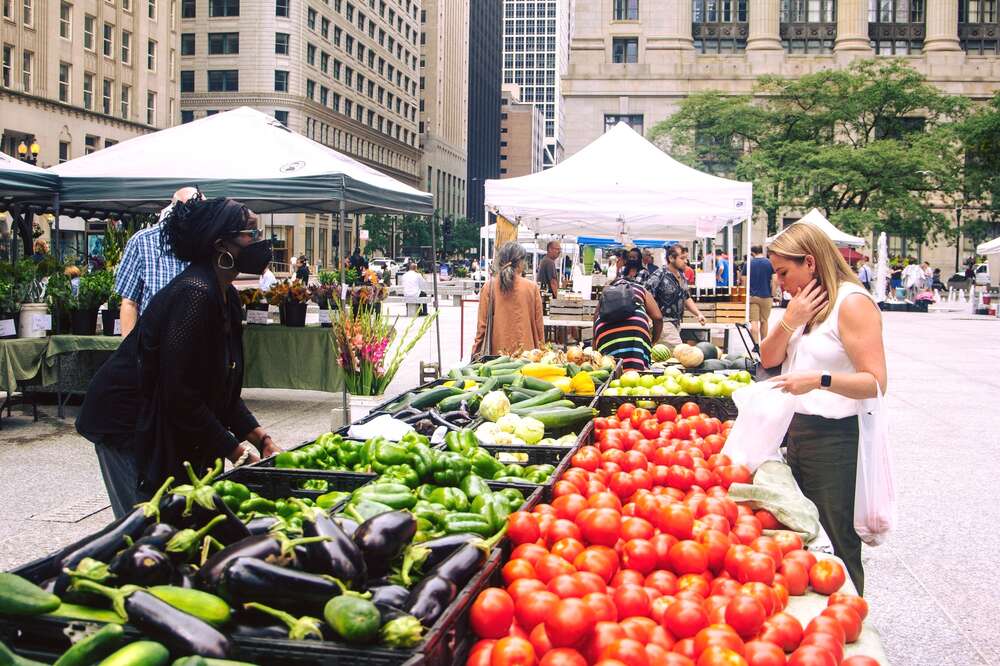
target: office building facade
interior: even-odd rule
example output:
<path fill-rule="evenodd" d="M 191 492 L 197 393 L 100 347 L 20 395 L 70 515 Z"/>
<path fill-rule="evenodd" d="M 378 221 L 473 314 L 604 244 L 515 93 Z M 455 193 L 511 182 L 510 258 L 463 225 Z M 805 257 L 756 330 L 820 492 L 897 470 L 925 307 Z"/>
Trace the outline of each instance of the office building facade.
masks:
<path fill-rule="evenodd" d="M 485 180 L 500 178 L 500 146 L 502 66 L 503 0 L 477 0 L 470 3 L 469 26 L 469 92 L 468 115 L 468 177 L 467 218 L 482 225 L 485 221 L 484 202 Z"/>
<path fill-rule="evenodd" d="M 500 143 L 500 178 L 510 178 L 528 175 L 541 171 L 544 167 L 546 150 L 544 113 L 540 105 L 521 101 L 519 87 L 512 84 L 504 84 L 502 89 Z"/>

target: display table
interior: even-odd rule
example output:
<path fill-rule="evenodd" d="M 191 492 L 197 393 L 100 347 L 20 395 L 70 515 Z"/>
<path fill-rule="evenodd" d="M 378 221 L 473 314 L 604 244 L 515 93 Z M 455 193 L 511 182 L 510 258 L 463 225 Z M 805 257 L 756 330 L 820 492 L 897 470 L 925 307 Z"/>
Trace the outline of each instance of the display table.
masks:
<path fill-rule="evenodd" d="M 0 390 L 9 393 L 16 391 L 19 382 L 28 382 L 35 383 L 39 386 L 47 386 L 57 383 L 57 361 L 59 356 L 84 352 L 112 352 L 120 345 L 122 338 L 115 336 L 98 336 L 54 335 L 46 338 L 25 338 L 0 340 Z"/>
<path fill-rule="evenodd" d="M 243 388 L 276 388 L 336 392 L 343 389 L 343 373 L 338 363 L 331 336 L 332 329 L 319 326 L 291 327 L 276 325 L 245 325 L 243 335 L 245 364 Z"/>

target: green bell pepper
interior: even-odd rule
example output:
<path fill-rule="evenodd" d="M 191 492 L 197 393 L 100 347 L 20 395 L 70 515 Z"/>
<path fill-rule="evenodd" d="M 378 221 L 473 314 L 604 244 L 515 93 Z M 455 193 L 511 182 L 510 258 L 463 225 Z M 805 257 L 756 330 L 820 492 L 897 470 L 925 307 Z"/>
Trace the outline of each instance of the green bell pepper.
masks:
<path fill-rule="evenodd" d="M 478 441 L 474 433 L 470 430 L 461 430 L 457 431 L 451 430 L 445 436 L 445 443 L 448 450 L 466 456 L 470 456 L 475 449 L 478 448 Z"/>
<path fill-rule="evenodd" d="M 316 500 L 315 505 L 324 510 L 329 510 L 350 496 L 349 493 L 341 491 L 332 491 L 319 496 Z"/>
<path fill-rule="evenodd" d="M 504 465 L 499 461 L 486 449 L 479 447 L 472 452 L 470 459 L 472 469 L 477 475 L 485 479 L 492 479 L 496 476 L 498 472 L 504 470 Z"/>
<path fill-rule="evenodd" d="M 393 507 L 362 497 L 359 501 L 350 503 L 343 512 L 348 517 L 360 523 L 362 523 L 375 516 L 394 511 Z"/>
<path fill-rule="evenodd" d="M 553 465 L 548 464 L 530 465 L 524 469 L 524 478 L 534 483 L 545 483 L 551 476 L 555 469 Z"/>
<path fill-rule="evenodd" d="M 276 514 L 276 505 L 274 501 L 261 497 L 256 497 L 243 501 L 239 506 L 238 513 L 243 514 L 257 513 L 262 514 Z"/>
<path fill-rule="evenodd" d="M 430 524 L 433 529 L 439 529 L 445 516 L 448 512 L 447 508 L 441 504 L 420 500 L 416 504 L 410 511 L 420 520 L 425 520 Z"/>
<path fill-rule="evenodd" d="M 475 499 L 470 509 L 486 518 L 493 527 L 494 532 L 502 528 L 506 521 L 511 509 L 505 497 L 499 494 L 490 493 L 489 495 L 481 495 Z"/>
<path fill-rule="evenodd" d="M 456 487 L 439 487 L 432 492 L 428 500 L 429 502 L 438 504 L 443 506 L 449 511 L 463 512 L 468 510 L 469 504 L 468 498 L 463 491 Z"/>
<path fill-rule="evenodd" d="M 525 499 L 523 493 L 519 490 L 515 488 L 506 488 L 497 492 L 507 499 L 508 504 L 513 512 L 517 510 L 524 504 Z"/>
<path fill-rule="evenodd" d="M 478 496 L 491 493 L 491 489 L 483 478 L 475 474 L 470 474 L 464 477 L 458 487 L 471 499 Z"/>
<path fill-rule="evenodd" d="M 504 483 L 515 483 L 524 484 L 529 483 L 525 478 L 516 476 L 502 475 L 491 480 Z"/>
<path fill-rule="evenodd" d="M 395 443 L 383 440 L 374 450 L 374 456 L 371 462 L 372 471 L 378 474 L 383 474 L 390 466 L 405 465 L 410 464 L 412 458 L 410 453 L 405 446 Z"/>
<path fill-rule="evenodd" d="M 300 506 L 291 501 L 283 499 L 279 499 L 274 502 L 276 514 L 283 518 L 289 519 L 291 518 L 300 512 Z"/>
<path fill-rule="evenodd" d="M 356 502 L 362 499 L 368 499 L 390 507 L 394 510 L 408 509 L 414 506 L 418 499 L 409 487 L 401 483 L 379 482 L 363 486 L 352 493 L 352 502 Z"/>
<path fill-rule="evenodd" d="M 460 454 L 446 451 L 438 453 L 434 462 L 432 478 L 436 484 L 446 486 L 457 487 L 463 478 L 469 474 L 472 468 L 470 461 Z"/>
<path fill-rule="evenodd" d="M 227 480 L 222 480 L 214 483 L 213 488 L 225 504 L 233 511 L 238 511 L 240 504 L 250 498 L 250 491 L 245 485 Z"/>
<path fill-rule="evenodd" d="M 410 465 L 394 465 L 387 468 L 379 478 L 378 482 L 389 482 L 400 483 L 413 489 L 420 485 L 420 479 L 415 470 Z"/>
<path fill-rule="evenodd" d="M 409 453 L 411 458 L 410 465 L 414 470 L 421 481 L 429 480 L 433 465 L 435 453 L 423 440 L 411 438 L 408 441 L 404 435 L 404 440 L 401 442 Z"/>
<path fill-rule="evenodd" d="M 301 489 L 306 490 L 311 490 L 325 492 L 328 490 L 328 481 L 321 479 L 309 479 L 301 483 Z"/>
<path fill-rule="evenodd" d="M 524 477 L 524 468 L 521 464 L 512 463 L 505 466 L 503 471 L 505 476 Z"/>
<path fill-rule="evenodd" d="M 443 529 L 446 534 L 469 533 L 477 534 L 483 537 L 488 537 L 494 534 L 495 531 L 492 524 L 489 519 L 479 513 L 461 512 L 448 514 L 443 521 Z"/>
<path fill-rule="evenodd" d="M 430 502 L 431 494 L 438 488 L 431 484 L 423 484 L 416 489 L 416 496 L 419 502 L 420 501 Z"/>

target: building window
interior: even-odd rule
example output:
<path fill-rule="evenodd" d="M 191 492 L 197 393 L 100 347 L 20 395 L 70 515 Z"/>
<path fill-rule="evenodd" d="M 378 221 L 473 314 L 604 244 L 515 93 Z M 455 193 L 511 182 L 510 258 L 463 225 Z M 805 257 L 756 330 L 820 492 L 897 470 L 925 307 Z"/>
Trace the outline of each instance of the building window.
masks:
<path fill-rule="evenodd" d="M 147 0 L 147 15 L 150 20 L 156 20 L 157 16 L 157 9 L 156 0 Z"/>
<path fill-rule="evenodd" d="M 194 121 L 194 112 L 191 110 L 181 110 L 181 123 L 184 124 Z"/>
<path fill-rule="evenodd" d="M 308 262 L 313 262 L 314 256 L 314 227 L 310 226 L 305 226 L 305 255 Z"/>
<path fill-rule="evenodd" d="M 131 32 L 122 30 L 121 39 L 121 60 L 123 64 L 130 64 L 131 44 Z"/>
<path fill-rule="evenodd" d="M 98 150 L 99 137 L 91 135 L 85 135 L 85 155 L 88 155 Z"/>
<path fill-rule="evenodd" d="M 182 33 L 180 43 L 182 56 L 193 56 L 196 52 L 196 37 L 195 33 Z"/>
<path fill-rule="evenodd" d="M 275 70 L 274 81 L 274 90 L 277 92 L 289 92 L 289 72 L 285 70 Z"/>
<path fill-rule="evenodd" d="M 156 125 L 156 93 L 152 91 L 147 91 L 146 110 L 146 124 L 151 125 Z"/>
<path fill-rule="evenodd" d="M 786 51 L 794 54 L 819 53 L 828 54 L 833 52 L 836 36 L 836 0 L 782 0 L 780 8 L 780 35 Z"/>
<path fill-rule="evenodd" d="M 215 115 L 219 113 L 220 112 L 216 109 L 210 109 L 205 111 L 205 117 L 207 117 Z"/>
<path fill-rule="evenodd" d="M 315 30 L 316 26 L 317 13 L 315 9 L 309 8 L 307 12 L 307 27 L 312 30 Z"/>
<path fill-rule="evenodd" d="M 342 40 L 342 32 L 343 32 L 341 28 L 335 25 L 334 30 L 334 37 L 333 41 L 335 46 L 340 47 Z"/>
<path fill-rule="evenodd" d="M 321 19 L 321 36 L 325 39 L 329 39 L 329 33 L 330 23 L 329 19 L 325 18 L 325 17 Z"/>
<path fill-rule="evenodd" d="M 328 106 L 329 98 L 329 89 L 325 86 L 321 86 L 320 91 L 320 103 L 325 106 Z"/>
<path fill-rule="evenodd" d="M 997 4 L 997 0 L 959 0 L 959 37 L 963 50 L 972 55 L 995 55 L 1000 53 L 1000 29 Z"/>
<path fill-rule="evenodd" d="M 922 53 L 925 30 L 925 0 L 869 0 L 869 35 L 872 47 L 878 55 L 905 55 Z"/>
<path fill-rule="evenodd" d="M 33 27 L 33 0 L 23 0 L 23 25 L 26 27 Z"/>
<path fill-rule="evenodd" d="M 277 17 L 286 17 L 286 18 L 290 16 L 290 0 L 276 0 L 275 11 Z"/>
<path fill-rule="evenodd" d="M 274 110 L 274 116 L 277 121 L 286 126 L 288 125 L 288 120 L 289 112 L 285 110 Z"/>
<path fill-rule="evenodd" d="M 209 17 L 236 17 L 240 15 L 240 5 L 239 0 L 209 0 Z"/>
<path fill-rule="evenodd" d="M 66 2 L 62 2 L 60 5 L 60 10 L 59 31 L 60 37 L 67 39 L 71 39 L 71 28 L 72 22 L 71 18 L 72 14 L 72 5 Z"/>
<path fill-rule="evenodd" d="M 306 85 L 306 95 L 310 100 L 314 99 L 315 95 L 315 81 L 311 80 L 307 80 Z"/>
<path fill-rule="evenodd" d="M 604 131 L 607 132 L 620 122 L 624 122 L 642 136 L 644 124 L 642 114 L 604 114 Z"/>
<path fill-rule="evenodd" d="M 94 76 L 92 73 L 84 73 L 83 82 L 83 103 L 85 109 L 92 110 L 93 108 Z"/>
<path fill-rule="evenodd" d="M 89 15 L 85 15 L 84 24 L 83 42 L 85 50 L 94 51 L 95 45 L 96 17 Z"/>
<path fill-rule="evenodd" d="M 156 71 L 156 49 L 157 43 L 153 40 L 148 40 L 147 47 L 147 69 L 150 71 Z"/>
<path fill-rule="evenodd" d="M 3 18 L 13 21 L 13 8 L 14 0 L 3 0 L 2 5 L 2 12 Z"/>
<path fill-rule="evenodd" d="M 320 68 L 323 73 L 328 73 L 329 65 L 329 58 L 330 58 L 329 54 L 325 52 L 321 52 L 321 59 L 320 57 L 321 66 Z"/>
<path fill-rule="evenodd" d="M 121 0 L 122 8 L 123 10 L 127 12 L 131 12 L 131 0 Z"/>
<path fill-rule="evenodd" d="M 238 70 L 208 70 L 208 91 L 213 92 L 236 92 L 239 88 L 239 74 Z"/>
<path fill-rule="evenodd" d="M 620 21 L 639 21 L 638 10 L 638 0 L 614 0 L 613 15 L 613 20 Z"/>
<path fill-rule="evenodd" d="M 613 38 L 612 43 L 612 62 L 617 64 L 638 63 L 638 37 L 626 37 L 624 38 Z"/>
<path fill-rule="evenodd" d="M 112 99 L 112 81 L 109 79 L 103 79 L 102 84 L 102 110 L 105 115 L 111 115 Z"/>
<path fill-rule="evenodd" d="M 196 0 L 182 0 L 182 19 L 191 19 L 196 18 Z"/>
<path fill-rule="evenodd" d="M 289 55 L 290 50 L 289 45 L 290 35 L 287 33 L 275 33 L 275 53 L 281 55 Z"/>
<path fill-rule="evenodd" d="M 693 0 L 693 35 L 695 49 L 703 53 L 737 53 L 745 51 L 748 32 L 748 0 Z"/>
<path fill-rule="evenodd" d="M 70 103 L 71 79 L 71 64 L 60 62 L 59 67 L 58 94 L 60 102 Z"/>
<path fill-rule="evenodd" d="M 169 52 L 169 72 L 170 80 L 175 82 L 176 78 L 176 49 L 171 48 Z"/>
<path fill-rule="evenodd" d="M 0 67 L 0 83 L 4 88 L 12 88 L 13 66 L 13 58 L 14 46 L 7 44 L 3 44 L 2 51 L 2 67 Z"/>
<path fill-rule="evenodd" d="M 180 73 L 180 91 L 183 93 L 187 92 L 191 93 L 195 92 L 195 72 L 192 70 L 182 70 Z"/>
<path fill-rule="evenodd" d="M 70 146 L 69 142 L 61 141 L 60 140 L 58 150 L 58 163 L 64 163 L 70 159 Z"/>
<path fill-rule="evenodd" d="M 208 55 L 231 55 L 239 53 L 239 33 L 235 32 L 229 32 L 225 33 L 208 33 Z"/>
<path fill-rule="evenodd" d="M 884 139 L 903 140 L 907 135 L 921 133 L 925 130 L 926 124 L 926 118 L 916 116 L 908 117 L 892 117 L 880 118 L 875 125 L 875 135 L 876 139 Z"/>
<path fill-rule="evenodd" d="M 109 23 L 104 23 L 103 30 L 103 54 L 105 57 L 112 58 L 114 53 L 113 42 L 114 26 Z"/>
<path fill-rule="evenodd" d="M 308 65 L 315 66 L 316 54 L 317 50 L 314 44 L 309 43 L 307 46 L 307 55 L 306 59 Z"/>
<path fill-rule="evenodd" d="M 32 91 L 33 72 L 33 53 L 26 50 L 22 54 L 22 87 L 23 91 L 29 93 Z"/>
<path fill-rule="evenodd" d="M 128 120 L 130 112 L 131 87 L 123 84 L 121 88 L 121 117 Z"/>

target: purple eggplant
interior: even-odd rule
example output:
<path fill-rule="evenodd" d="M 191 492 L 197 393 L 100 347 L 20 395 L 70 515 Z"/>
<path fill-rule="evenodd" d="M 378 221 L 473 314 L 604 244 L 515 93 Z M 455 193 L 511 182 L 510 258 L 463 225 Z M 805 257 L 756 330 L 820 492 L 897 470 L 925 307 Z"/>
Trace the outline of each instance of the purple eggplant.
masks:
<path fill-rule="evenodd" d="M 167 554 L 149 544 L 137 543 L 131 547 L 119 552 L 112 560 L 108 568 L 109 572 L 115 576 L 115 585 L 133 584 L 146 587 L 169 584 L 173 578 L 175 573 L 173 564 Z"/>
<path fill-rule="evenodd" d="M 419 620 L 423 626 L 429 628 L 433 626 L 456 596 L 458 588 L 450 581 L 438 576 L 429 576 L 421 581 L 410 593 L 405 611 Z"/>
<path fill-rule="evenodd" d="M 343 531 L 337 523 L 323 511 L 317 509 L 304 514 L 302 529 L 304 537 L 316 537 L 321 539 L 304 546 L 308 552 L 309 570 L 315 573 L 330 575 L 340 580 L 353 589 L 359 589 L 364 585 L 367 575 L 365 559 L 357 543 Z"/>
<path fill-rule="evenodd" d="M 227 564 L 218 585 L 217 592 L 232 605 L 241 605 L 250 602 L 259 602 L 278 609 L 293 612 L 321 612 L 329 599 L 342 593 L 344 588 L 331 578 L 294 570 L 249 557 L 240 557 Z"/>
<path fill-rule="evenodd" d="M 374 577 L 382 576 L 390 570 L 393 561 L 412 540 L 417 530 L 417 520 L 409 511 L 393 511 L 380 514 L 362 523 L 354 534 L 353 539 L 362 552 L 368 575 Z"/>

